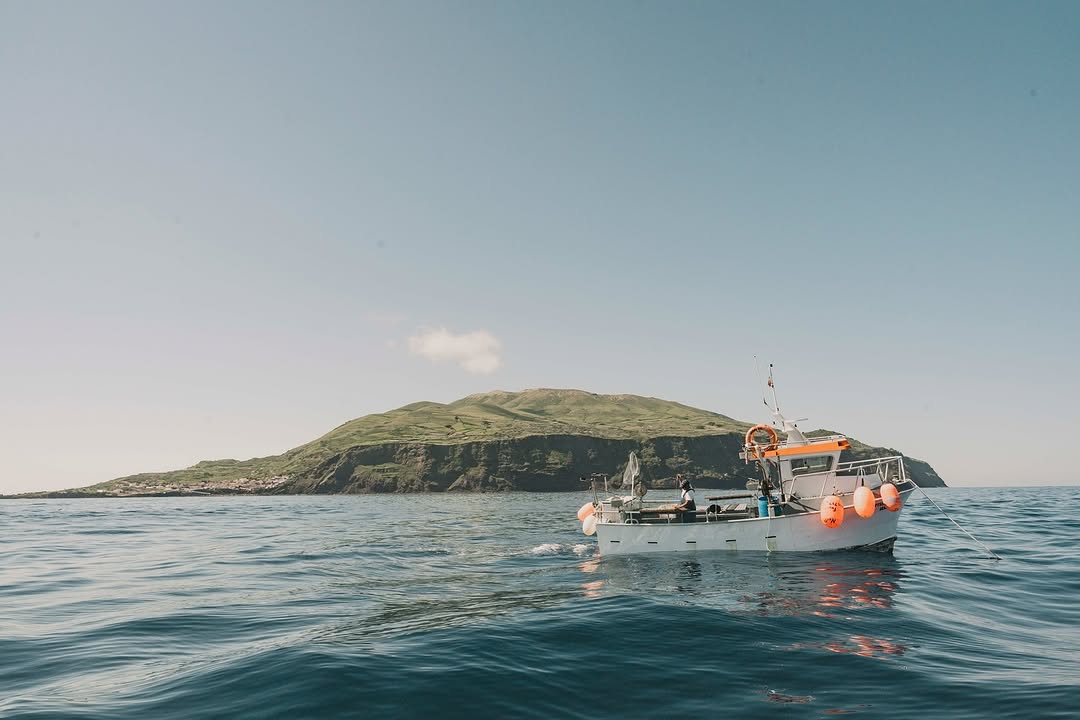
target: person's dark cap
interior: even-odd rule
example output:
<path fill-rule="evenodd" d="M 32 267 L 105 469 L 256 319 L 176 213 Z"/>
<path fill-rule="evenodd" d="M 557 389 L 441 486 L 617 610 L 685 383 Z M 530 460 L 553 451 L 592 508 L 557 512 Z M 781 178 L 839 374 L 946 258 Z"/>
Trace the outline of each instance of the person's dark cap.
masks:
<path fill-rule="evenodd" d="M 691 486 L 691 485 L 690 481 L 686 479 L 682 479 L 680 483 L 680 488 L 686 488 Z"/>

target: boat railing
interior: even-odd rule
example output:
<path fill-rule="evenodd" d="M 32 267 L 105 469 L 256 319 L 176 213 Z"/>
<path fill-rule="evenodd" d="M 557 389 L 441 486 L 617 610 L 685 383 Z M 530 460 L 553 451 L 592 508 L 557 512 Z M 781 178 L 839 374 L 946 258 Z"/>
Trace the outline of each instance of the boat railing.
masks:
<path fill-rule="evenodd" d="M 823 471 L 801 473 L 791 480 L 792 486 L 796 480 L 803 481 L 809 478 L 821 477 L 822 482 L 818 497 L 824 496 L 829 481 L 841 477 L 849 477 L 862 478 L 868 475 L 876 475 L 882 483 L 891 481 L 906 482 L 907 478 L 903 457 L 898 455 L 882 458 L 876 458 L 838 463 L 834 469 Z"/>
<path fill-rule="evenodd" d="M 881 474 L 891 466 L 895 466 L 896 470 L 901 478 L 906 479 L 905 471 L 903 461 L 903 456 L 898 455 L 882 458 L 875 458 L 838 463 L 835 470 L 836 474 L 846 474 L 852 471 L 860 471 L 864 474 L 867 469 L 872 468 Z"/>
<path fill-rule="evenodd" d="M 786 440 L 779 443 L 779 447 L 789 448 L 792 447 L 804 447 L 821 443 L 831 442 L 835 442 L 849 439 L 844 434 L 833 434 L 830 435 L 807 437 L 805 442 L 799 442 L 793 443 Z"/>

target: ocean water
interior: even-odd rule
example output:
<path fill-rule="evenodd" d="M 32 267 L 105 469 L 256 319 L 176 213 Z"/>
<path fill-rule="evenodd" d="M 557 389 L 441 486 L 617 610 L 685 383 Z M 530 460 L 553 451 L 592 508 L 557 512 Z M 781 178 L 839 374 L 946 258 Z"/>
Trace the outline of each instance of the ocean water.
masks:
<path fill-rule="evenodd" d="M 0 501 L 0 718 L 538 718 L 827 717 L 844 714 L 867 718 L 1080 718 L 1080 559 L 1080 488 L 1011 489 L 936 489 L 927 492 L 1003 559 L 991 559 L 917 494 L 904 510 L 895 553 L 745 554 L 717 552 L 600 558 L 574 517 L 586 494 L 539 494 L 111 499 Z"/>

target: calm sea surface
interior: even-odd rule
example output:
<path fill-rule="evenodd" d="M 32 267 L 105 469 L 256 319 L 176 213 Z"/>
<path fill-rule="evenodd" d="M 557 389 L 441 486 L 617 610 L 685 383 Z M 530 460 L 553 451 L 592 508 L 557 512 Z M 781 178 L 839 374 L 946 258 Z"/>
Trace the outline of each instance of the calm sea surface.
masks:
<path fill-rule="evenodd" d="M 601 558 L 573 515 L 586 494 L 536 494 L 0 501 L 0 718 L 256 718 L 491 717 L 577 718 L 674 717 L 825 717 L 846 713 L 868 718 L 1077 718 L 1080 709 L 1080 488 L 930 489 L 931 496 L 1004 559 L 993 561 L 917 495 L 904 509 L 895 555 L 836 553 L 801 555 L 703 553 Z"/>

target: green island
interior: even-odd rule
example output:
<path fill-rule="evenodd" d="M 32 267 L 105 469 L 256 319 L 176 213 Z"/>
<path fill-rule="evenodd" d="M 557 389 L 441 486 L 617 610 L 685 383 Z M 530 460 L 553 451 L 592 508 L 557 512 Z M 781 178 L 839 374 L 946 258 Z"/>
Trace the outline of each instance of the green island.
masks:
<path fill-rule="evenodd" d="M 279 455 L 245 460 L 210 460 L 176 471 L 138 474 L 71 490 L 27 493 L 16 497 L 109 497 L 208 494 L 333 494 L 478 491 L 587 491 L 599 475 L 620 476 L 631 450 L 639 456 L 645 481 L 653 488 L 674 487 L 674 474 L 683 472 L 702 488 L 743 488 L 756 471 L 738 458 L 749 423 L 675 402 L 632 395 L 601 395 L 578 390 L 538 389 L 518 392 L 496 391 L 469 396 L 448 404 L 421 402 L 351 420 L 319 438 Z M 909 475 L 923 487 L 946 485 L 927 462 L 904 457 Z M 853 440 L 842 461 L 903 454 L 893 449 L 868 446 Z"/>

